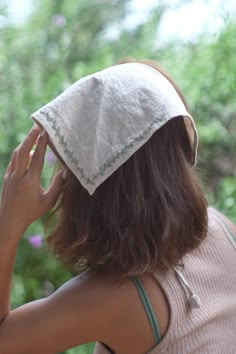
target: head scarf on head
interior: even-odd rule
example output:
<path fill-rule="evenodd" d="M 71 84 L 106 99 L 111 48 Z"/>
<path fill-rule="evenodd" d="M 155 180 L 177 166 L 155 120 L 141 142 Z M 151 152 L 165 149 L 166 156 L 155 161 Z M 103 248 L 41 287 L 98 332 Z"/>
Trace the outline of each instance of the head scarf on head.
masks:
<path fill-rule="evenodd" d="M 172 84 L 158 71 L 145 64 L 135 63 L 120 64 L 80 79 L 55 99 L 34 113 L 31 117 L 45 129 L 57 151 L 68 167 L 78 179 L 84 188 L 92 195 L 98 186 L 102 183 L 140 148 L 144 145 L 157 130 L 174 117 L 183 116 L 185 124 L 193 151 L 194 158 L 193 166 L 196 162 L 198 138 L 194 122 Z"/>

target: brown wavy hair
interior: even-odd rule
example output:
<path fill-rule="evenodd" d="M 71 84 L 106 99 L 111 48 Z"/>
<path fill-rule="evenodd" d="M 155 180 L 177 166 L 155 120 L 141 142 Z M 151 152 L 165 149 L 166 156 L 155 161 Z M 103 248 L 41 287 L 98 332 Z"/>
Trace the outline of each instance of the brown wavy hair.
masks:
<path fill-rule="evenodd" d="M 61 203 L 56 213 L 59 217 L 57 225 L 48 238 L 49 244 L 53 246 L 55 253 L 68 264 L 82 270 L 90 268 L 122 275 L 135 275 L 154 270 L 165 271 L 180 262 L 185 254 L 198 247 L 205 237 L 207 232 L 207 203 L 199 184 L 197 176 L 191 166 L 193 153 L 182 116 L 173 119 L 155 132 L 151 138 L 104 182 L 98 188 L 91 197 L 69 169 L 61 198 Z M 140 61 L 151 66 L 163 73 L 175 87 L 187 108 L 185 99 L 177 86 L 156 63 L 148 61 Z M 135 61 L 130 59 L 119 62 Z"/>

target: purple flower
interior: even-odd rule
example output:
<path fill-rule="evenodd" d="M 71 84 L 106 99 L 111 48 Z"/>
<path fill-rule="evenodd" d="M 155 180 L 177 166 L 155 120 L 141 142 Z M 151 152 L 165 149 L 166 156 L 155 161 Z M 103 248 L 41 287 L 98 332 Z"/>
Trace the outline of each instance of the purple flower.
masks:
<path fill-rule="evenodd" d="M 30 236 L 28 240 L 32 247 L 38 249 L 42 247 L 43 243 L 43 239 L 41 235 L 37 234 L 35 235 Z"/>
<path fill-rule="evenodd" d="M 62 14 L 58 14 L 53 16 L 52 17 L 52 22 L 53 22 L 55 26 L 60 27 L 64 27 L 67 21 L 66 20 L 65 16 Z"/>
<path fill-rule="evenodd" d="M 47 154 L 47 162 L 49 166 L 52 166 L 57 159 L 54 153 L 53 153 L 50 149 Z"/>

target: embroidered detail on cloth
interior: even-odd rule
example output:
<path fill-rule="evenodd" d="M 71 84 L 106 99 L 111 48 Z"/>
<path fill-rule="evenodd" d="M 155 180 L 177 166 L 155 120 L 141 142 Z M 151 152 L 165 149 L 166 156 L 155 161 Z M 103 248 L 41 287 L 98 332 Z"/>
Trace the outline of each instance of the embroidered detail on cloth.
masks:
<path fill-rule="evenodd" d="M 81 176 L 86 182 L 86 183 L 94 185 L 94 181 L 93 181 L 89 178 L 88 178 L 84 175 L 84 171 L 83 168 L 80 167 L 79 159 L 75 157 L 74 153 L 68 147 L 68 145 L 64 137 L 61 133 L 60 128 L 61 127 L 57 126 L 56 119 L 51 116 L 50 113 L 45 110 L 40 110 L 40 113 L 46 116 L 47 121 L 52 123 L 52 130 L 54 131 L 55 135 L 55 136 L 58 140 L 60 145 L 62 145 L 64 148 L 64 152 L 70 159 L 72 163 L 76 168 L 79 172 Z"/>
<path fill-rule="evenodd" d="M 159 118 L 151 122 L 147 129 L 138 136 L 134 137 L 130 142 L 114 155 L 108 160 L 99 168 L 99 172 L 97 174 L 93 175 L 91 179 L 85 176 L 83 168 L 80 167 L 79 159 L 75 157 L 73 152 L 68 148 L 68 145 L 60 131 L 60 127 L 57 126 L 56 119 L 51 116 L 49 112 L 45 110 L 41 110 L 40 113 L 45 115 L 48 122 L 52 122 L 52 128 L 55 133 L 55 136 L 58 140 L 60 145 L 63 145 L 64 149 L 64 153 L 69 157 L 72 163 L 76 168 L 79 172 L 82 178 L 89 184 L 94 185 L 96 179 L 99 175 L 103 176 L 107 168 L 111 166 L 116 160 L 130 148 L 134 146 L 136 142 L 144 139 L 155 123 L 163 121 Z"/>

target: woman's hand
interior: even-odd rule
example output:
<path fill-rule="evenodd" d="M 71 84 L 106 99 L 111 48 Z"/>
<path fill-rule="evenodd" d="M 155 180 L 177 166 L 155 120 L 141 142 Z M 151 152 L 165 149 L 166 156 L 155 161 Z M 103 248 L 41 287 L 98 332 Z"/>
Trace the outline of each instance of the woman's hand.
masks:
<path fill-rule="evenodd" d="M 5 230 L 8 235 L 12 234 L 20 237 L 31 223 L 45 214 L 55 203 L 61 191 L 62 183 L 62 174 L 61 172 L 56 175 L 51 185 L 47 191 L 42 188 L 40 184 L 42 170 L 44 162 L 44 158 L 48 141 L 48 137 L 46 133 L 40 137 L 40 128 L 35 125 L 31 130 L 25 140 L 15 149 L 5 175 L 3 182 L 2 192 L 0 206 L 0 220 L 1 230 Z M 31 160 L 30 151 L 37 140 L 37 146 Z"/>

